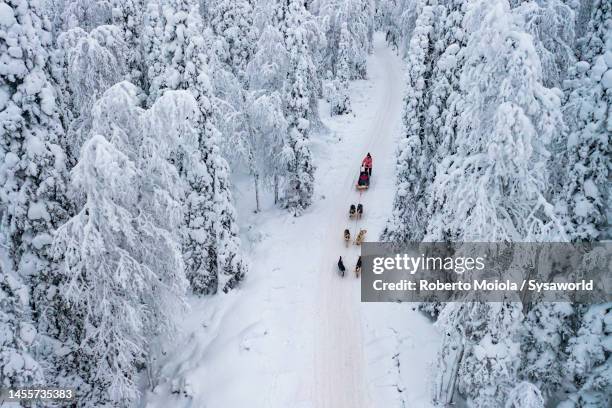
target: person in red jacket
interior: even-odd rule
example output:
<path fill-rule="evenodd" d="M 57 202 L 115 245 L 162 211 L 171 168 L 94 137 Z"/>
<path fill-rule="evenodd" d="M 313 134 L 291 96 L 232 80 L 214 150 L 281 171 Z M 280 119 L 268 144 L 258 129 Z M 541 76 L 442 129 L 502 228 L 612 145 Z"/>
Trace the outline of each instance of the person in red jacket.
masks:
<path fill-rule="evenodd" d="M 372 173 L 372 157 L 370 153 L 368 152 L 366 156 L 363 160 L 362 162 L 362 166 L 364 167 L 370 177 Z"/>

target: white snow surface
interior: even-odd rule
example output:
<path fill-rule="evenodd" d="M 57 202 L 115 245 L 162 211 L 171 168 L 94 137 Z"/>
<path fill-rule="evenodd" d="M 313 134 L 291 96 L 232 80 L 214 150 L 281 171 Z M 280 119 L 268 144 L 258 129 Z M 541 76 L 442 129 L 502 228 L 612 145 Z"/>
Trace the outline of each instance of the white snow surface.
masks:
<path fill-rule="evenodd" d="M 330 117 L 327 103 L 320 103 L 320 114 L 330 131 L 310 136 L 317 167 L 315 200 L 303 216 L 296 218 L 275 207 L 269 194 L 262 194 L 262 212 L 254 215 L 255 202 L 250 179 L 237 180 L 235 196 L 239 210 L 243 244 L 250 256 L 251 270 L 239 289 L 227 294 L 192 300 L 191 309 L 181 323 L 182 333 L 164 347 L 165 354 L 153 376 L 161 379 L 153 391 L 145 391 L 143 405 L 149 408 L 177 407 L 236 408 L 315 408 L 430 407 L 430 365 L 439 346 L 439 335 L 429 321 L 409 304 L 360 302 L 360 281 L 352 274 L 360 249 L 353 245 L 346 249 L 342 237 L 343 230 L 348 227 L 354 236 L 359 227 L 367 229 L 367 239 L 376 241 L 391 211 L 394 191 L 394 149 L 400 136 L 403 89 L 403 62 L 385 44 L 382 36 L 376 35 L 374 52 L 368 59 L 368 80 L 351 82 L 352 115 Z M 369 151 L 374 161 L 371 188 L 360 195 L 354 187 L 362 158 Z M 348 205 L 359 202 L 364 204 L 364 216 L 360 222 L 348 220 Z M 338 275 L 336 263 L 342 254 L 348 273 L 343 279 Z"/>

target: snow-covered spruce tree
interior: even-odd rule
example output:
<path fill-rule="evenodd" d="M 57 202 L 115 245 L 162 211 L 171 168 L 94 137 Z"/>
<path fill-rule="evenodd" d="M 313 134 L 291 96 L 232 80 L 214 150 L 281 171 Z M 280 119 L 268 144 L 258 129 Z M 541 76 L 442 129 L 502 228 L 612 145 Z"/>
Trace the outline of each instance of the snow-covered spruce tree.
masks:
<path fill-rule="evenodd" d="M 331 115 L 340 115 L 352 112 L 351 108 L 349 92 L 350 68 L 351 37 L 345 24 L 342 25 L 338 55 L 338 60 L 334 90 L 335 92 L 330 96 L 331 110 Z"/>
<path fill-rule="evenodd" d="M 129 83 L 120 83 L 108 90 L 95 108 L 94 129 L 111 129 L 108 139 L 98 134 L 91 137 L 83 147 L 81 157 L 72 172 L 72 182 L 77 196 L 82 197 L 82 204 L 77 214 L 58 230 L 54 243 L 54 252 L 63 263 L 56 276 L 61 283 L 53 302 L 62 305 L 66 316 L 54 316 L 59 322 L 59 337 L 65 342 L 64 352 L 57 363 L 60 384 L 66 386 L 78 384 L 78 406 L 91 407 L 107 404 L 118 405 L 134 402 L 139 394 L 136 382 L 137 365 L 142 365 L 155 335 L 171 333 L 176 316 L 183 304 L 183 296 L 187 285 L 178 238 L 178 230 L 182 217 L 180 201 L 184 189 L 175 167 L 168 161 L 167 154 L 188 142 L 176 139 L 175 134 L 148 131 L 132 126 L 140 121 L 141 109 L 133 105 L 140 100 L 138 89 Z M 165 116 L 165 121 L 178 127 L 187 120 L 178 113 L 172 117 Z M 163 100 L 164 106 L 171 106 L 173 101 Z M 123 110 L 119 115 L 116 110 L 120 105 Z"/>
<path fill-rule="evenodd" d="M 40 365 L 29 352 L 38 333 L 32 321 L 29 302 L 30 298 L 28 286 L 24 285 L 22 278 L 13 271 L 4 270 L 0 264 L 0 370 L 2 374 L 0 385 L 4 388 L 14 388 L 22 386 L 30 386 L 44 383 L 43 372 Z"/>
<path fill-rule="evenodd" d="M 58 47 L 54 54 L 53 59 L 57 66 L 54 75 L 57 79 L 60 91 L 60 98 L 64 112 L 64 120 L 66 131 L 66 148 L 70 164 L 74 165 L 78 159 L 80 149 L 88 136 L 91 126 L 91 110 L 95 101 L 110 87 L 124 78 L 127 72 L 124 56 L 128 51 L 120 29 L 111 25 L 104 25 L 95 28 L 89 34 L 80 28 L 74 28 L 60 34 L 57 40 Z"/>
<path fill-rule="evenodd" d="M 612 110 L 612 32 L 612 7 L 607 1 L 597 1 L 593 3 L 592 16 L 587 30 L 582 53 L 583 59 L 572 68 L 570 78 L 565 83 L 567 97 L 564 107 L 564 111 L 570 130 L 567 142 L 567 173 L 563 195 L 559 200 L 568 216 L 568 228 L 573 240 L 582 241 L 586 240 L 591 241 L 603 238 L 608 223 L 607 218 L 610 203 L 609 184 L 609 173 L 611 166 L 610 155 L 611 151 L 609 137 L 612 127 L 610 118 Z"/>
<path fill-rule="evenodd" d="M 162 15 L 162 3 L 158 1 L 152 1 L 147 4 L 143 19 L 143 28 L 141 38 L 143 60 L 145 65 L 144 80 L 143 78 L 144 85 L 143 89 L 147 89 L 151 93 L 155 93 L 148 99 L 151 104 L 160 94 L 159 88 L 161 84 L 152 84 L 151 80 L 161 81 L 165 64 L 161 58 L 162 53 L 161 48 L 164 35 L 164 21 Z"/>
<path fill-rule="evenodd" d="M 568 339 L 574 335 L 573 321 L 576 312 L 570 303 L 562 302 L 555 303 L 547 302 L 534 304 L 527 314 L 520 330 L 522 356 L 521 361 L 520 376 L 538 387 L 544 395 L 550 396 L 559 391 L 566 381 L 566 373 L 565 362 L 567 358 L 565 351 Z"/>
<path fill-rule="evenodd" d="M 54 84 L 49 80 L 48 49 L 50 38 L 37 3 L 19 0 L 2 3 L 3 15 L 0 48 L 3 63 L 6 68 L 0 76 L 0 88 L 5 96 L 2 100 L 2 132 L 0 140 L 0 187 L 1 208 L 3 231 L 8 236 L 7 243 L 16 267 L 22 276 L 35 276 L 47 267 L 47 251 L 51 236 L 59 223 L 66 219 L 67 202 L 65 197 L 66 157 L 60 145 L 63 132 L 58 113 Z"/>
<path fill-rule="evenodd" d="M 407 58 L 411 62 L 407 76 L 407 85 L 403 118 L 407 136 L 400 143 L 396 157 L 397 189 L 394 201 L 393 213 L 382 234 L 382 239 L 394 242 L 419 241 L 423 238 L 429 217 L 426 206 L 427 191 L 432 181 L 433 173 L 432 169 L 435 145 L 424 132 L 425 126 L 425 114 L 428 107 L 425 102 L 425 95 L 432 69 L 431 52 L 434 43 L 433 34 L 433 27 L 436 8 L 427 4 L 422 10 L 417 20 L 415 29 L 410 42 L 410 50 Z"/>
<path fill-rule="evenodd" d="M 307 10 L 302 2 L 294 0 L 279 0 L 275 8 L 274 21 L 276 26 L 283 36 L 286 50 L 290 57 L 299 55 L 304 59 L 305 71 L 307 75 L 306 83 L 309 93 L 309 107 L 307 113 L 311 128 L 315 129 L 323 126 L 318 113 L 318 98 L 322 96 L 322 75 L 317 69 L 317 63 L 321 50 L 325 44 L 325 37 L 313 15 Z M 295 62 L 289 65 L 295 67 Z"/>
<path fill-rule="evenodd" d="M 126 52 L 122 54 L 123 62 L 127 68 L 127 79 L 141 87 L 145 86 L 144 81 L 145 69 L 142 44 L 140 40 L 144 22 L 145 0 L 110 0 L 112 7 L 112 22 L 121 32 L 123 41 L 126 45 Z"/>
<path fill-rule="evenodd" d="M 291 66 L 285 90 L 285 110 L 288 123 L 288 140 L 283 152 L 284 160 L 287 165 L 287 176 L 284 205 L 296 215 L 298 215 L 311 204 L 314 190 L 314 167 L 309 146 L 308 136 L 310 125 L 308 118 L 309 102 L 308 104 L 309 94 L 307 83 L 307 63 L 302 56 L 292 58 Z"/>
<path fill-rule="evenodd" d="M 269 92 L 273 92 L 282 90 L 284 79 L 286 78 L 288 67 L 288 53 L 284 46 L 284 40 L 281 34 L 277 28 L 269 26 L 262 31 L 260 39 L 257 43 L 256 50 L 246 69 L 249 89 L 262 90 Z"/>
<path fill-rule="evenodd" d="M 49 51 L 51 38 L 47 21 L 43 19 L 39 5 L 36 1 L 16 0 L 0 2 L 0 58 L 3 68 L 0 74 L 0 144 L 0 229 L 11 263 L 1 275 L 3 288 L 2 320 L 16 331 L 5 337 L 8 349 L 22 354 L 8 360 L 3 355 L 0 372 L 10 373 L 6 380 L 14 385 L 40 379 L 40 371 L 29 356 L 40 339 L 36 332 L 39 316 L 45 305 L 47 293 L 55 289 L 50 277 L 55 266 L 49 254 L 49 246 L 56 229 L 68 216 L 70 206 L 65 194 L 67 173 L 65 153 L 62 144 L 64 135 L 56 101 L 55 84 L 50 80 Z M 42 351 L 35 356 L 42 363 L 48 356 Z"/>
<path fill-rule="evenodd" d="M 285 114 L 288 124 L 288 140 L 283 152 L 284 160 L 287 167 L 286 185 L 283 205 L 297 216 L 311 204 L 314 190 L 314 167 L 309 145 L 309 134 L 311 126 L 311 116 L 316 115 L 312 110 L 312 106 L 310 102 L 313 97 L 311 80 L 314 71 L 312 57 L 307 38 L 307 32 L 303 26 L 305 10 L 300 2 L 291 1 L 286 15 L 287 21 L 286 44 L 289 57 L 288 71 L 283 90 L 285 106 Z"/>
<path fill-rule="evenodd" d="M 166 90 L 189 90 L 198 103 L 199 115 L 194 120 L 198 121 L 199 165 L 192 164 L 193 169 L 179 168 L 182 175 L 189 184 L 191 191 L 187 195 L 185 214 L 185 228 L 183 248 L 188 278 L 195 293 L 215 293 L 219 287 L 225 291 L 231 289 L 244 277 L 246 266 L 240 254 L 235 211 L 231 194 L 228 165 L 221 156 L 217 145 L 219 137 L 213 122 L 214 108 L 210 81 L 208 75 L 208 60 L 198 4 L 195 0 L 169 0 L 161 2 L 161 16 L 153 15 L 150 21 L 156 25 L 147 27 L 147 34 L 153 37 L 146 40 L 149 61 L 154 61 L 153 69 L 149 69 L 150 78 L 149 104 L 153 102 Z M 195 175 L 188 174 L 190 170 L 198 171 Z M 158 12 L 150 6 L 149 11 Z"/>
<path fill-rule="evenodd" d="M 532 35 L 535 48 L 541 61 L 544 85 L 548 87 L 560 87 L 567 74 L 569 67 L 575 63 L 575 54 L 573 49 L 575 38 L 574 24 L 575 18 L 573 9 L 562 0 L 543 0 L 523 2 L 513 10 L 513 14 L 518 15 L 523 21 L 526 31 Z"/>
<path fill-rule="evenodd" d="M 570 395 L 568 406 L 590 408 L 596 408 L 610 406 L 612 399 L 610 392 L 612 385 L 612 359 L 610 351 L 610 344 L 612 340 L 612 303 L 590 306 L 582 319 L 581 325 L 576 337 L 572 338 L 568 347 L 569 357 L 566 367 L 578 391 Z"/>
<path fill-rule="evenodd" d="M 468 38 L 458 57 L 464 59 L 460 77 L 458 112 L 461 116 L 457 123 L 455 146 L 451 155 L 443 158 L 436 172 L 432 189 L 438 208 L 430 222 L 425 240 L 444 240 L 485 242 L 565 239 L 564 231 L 545 195 L 548 178 L 546 171 L 548 154 L 546 149 L 556 130 L 562 127 L 559 98 L 556 93 L 543 87 L 539 59 L 529 35 L 513 22 L 507 2 L 503 0 L 487 1 L 476 0 L 467 5 L 464 25 Z M 450 324 L 456 334 L 444 338 L 440 363 L 448 365 L 444 369 L 456 373 L 456 380 L 447 381 L 441 373 L 437 382 L 446 385 L 444 396 L 451 395 L 455 387 L 475 407 L 491 407 L 502 406 L 519 379 L 521 333 L 519 329 L 524 316 L 520 303 L 505 302 L 497 304 L 450 304 L 441 311 L 440 318 L 443 326 Z M 525 347 L 532 346 L 530 358 L 534 361 L 545 362 L 551 347 L 543 342 L 524 342 Z M 479 324 L 479 337 L 472 337 L 474 323 Z M 527 330 L 539 330 L 536 318 Z M 453 348 L 461 352 L 443 354 Z M 552 372 L 549 387 L 556 381 Z M 492 313 L 486 312 L 491 308 L 499 308 Z M 470 312 L 456 313 L 463 308 Z M 475 319 L 480 315 L 490 317 Z"/>
<path fill-rule="evenodd" d="M 558 94 L 542 86 L 541 67 L 530 37 L 513 23 L 506 0 L 496 0 L 488 2 L 476 1 L 470 5 L 464 20 L 469 37 L 464 53 L 465 62 L 461 76 L 462 108 L 456 136 L 456 152 L 439 165 L 432 191 L 439 208 L 428 227 L 428 240 L 446 236 L 453 240 L 478 241 L 483 239 L 489 242 L 558 239 L 566 239 L 565 232 L 554 209 L 545 196 L 549 179 L 546 166 L 548 155 L 547 147 L 557 130 L 563 127 Z"/>
<path fill-rule="evenodd" d="M 217 52 L 219 59 L 229 67 L 231 72 L 244 82 L 246 67 L 254 52 L 254 47 L 257 41 L 258 34 L 253 22 L 253 11 L 252 0 L 216 0 L 209 11 L 210 24 L 214 32 L 218 39 Z"/>
<path fill-rule="evenodd" d="M 342 33 L 343 28 L 347 28 L 348 34 L 344 34 L 351 39 L 344 46 L 350 46 L 347 51 L 349 75 L 351 79 L 364 79 L 367 73 L 366 60 L 367 53 L 371 50 L 374 19 L 374 12 L 369 0 L 334 0 L 322 2 L 318 15 L 318 20 L 326 40 L 325 47 L 321 49 L 319 72 L 321 74 L 330 71 L 337 77 L 340 60 L 339 55 L 341 49 Z"/>
<path fill-rule="evenodd" d="M 370 0 L 349 0 L 348 3 L 349 10 L 354 10 L 347 22 L 347 29 L 351 32 L 354 39 L 358 45 L 355 50 L 354 57 L 352 61 L 351 79 L 366 79 L 367 75 L 367 55 L 372 49 L 373 44 L 374 22 L 374 15 L 375 11 Z"/>
<path fill-rule="evenodd" d="M 459 0 L 449 0 L 439 9 L 440 18 L 436 20 L 435 29 L 436 39 L 432 53 L 433 67 L 430 81 L 425 96 L 427 108 L 424 124 L 426 136 L 426 140 L 430 140 L 433 145 L 434 151 L 433 167 L 435 176 L 436 165 L 455 152 L 455 143 L 457 124 L 461 116 L 462 102 L 459 77 L 463 66 L 464 60 L 462 51 L 465 47 L 467 39 L 462 24 L 465 13 L 466 2 Z M 437 211 L 437 203 L 429 199 L 428 206 L 428 212 L 432 214 Z M 446 237 L 439 237 L 439 239 L 446 239 Z"/>
<path fill-rule="evenodd" d="M 520 303 L 508 302 L 485 303 L 481 302 L 453 302 L 443 308 L 436 324 L 444 335 L 442 346 L 438 353 L 436 376 L 434 383 L 434 403 L 444 406 L 452 402 L 455 390 L 459 391 L 468 401 L 469 407 L 480 408 L 502 407 L 515 383 L 520 362 L 520 353 L 517 333 L 522 315 Z"/>
<path fill-rule="evenodd" d="M 79 27 L 88 32 L 98 26 L 112 23 L 112 3 L 106 0 L 58 0 L 50 2 L 55 5 L 54 10 L 58 15 L 54 16 L 55 32 L 65 31 Z"/>
<path fill-rule="evenodd" d="M 387 42 L 398 51 L 403 58 L 409 49 L 406 43 L 410 40 L 415 26 L 418 11 L 421 1 L 405 0 L 381 0 L 376 3 L 376 28 L 385 33 L 385 37 Z"/>
<path fill-rule="evenodd" d="M 509 395 L 504 408 L 544 408 L 544 399 L 539 389 L 534 385 L 525 381 L 516 385 L 512 390 Z"/>

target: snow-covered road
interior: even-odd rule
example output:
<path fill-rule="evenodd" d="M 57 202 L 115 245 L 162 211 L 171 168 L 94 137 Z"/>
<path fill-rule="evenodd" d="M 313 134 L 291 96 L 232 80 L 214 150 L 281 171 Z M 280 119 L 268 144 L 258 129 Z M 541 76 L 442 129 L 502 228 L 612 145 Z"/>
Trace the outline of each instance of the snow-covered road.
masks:
<path fill-rule="evenodd" d="M 252 214 L 253 199 L 249 181 L 239 182 L 236 194 L 243 231 L 243 243 L 250 245 L 252 269 L 246 282 L 234 293 L 193 301 L 191 312 L 183 325 L 184 333 L 167 347 L 167 356 L 159 363 L 162 380 L 156 390 L 146 395 L 146 407 L 269 408 L 352 408 L 429 407 L 429 363 L 435 356 L 438 335 L 428 321 L 406 304 L 361 304 L 359 280 L 352 273 L 360 249 L 354 245 L 346 248 L 342 239 L 342 231 L 348 227 L 354 235 L 359 228 L 366 228 L 369 241 L 377 239 L 391 210 L 394 188 L 394 149 L 400 132 L 404 75 L 401 60 L 386 45 L 382 36 L 376 36 L 374 51 L 368 61 L 368 80 L 352 83 L 351 92 L 354 114 L 330 118 L 327 105 L 321 105 L 321 116 L 332 133 L 313 138 L 313 153 L 318 167 L 315 203 L 303 216 L 295 218 L 265 202 L 262 213 Z M 360 195 L 354 187 L 361 160 L 368 151 L 375 157 L 371 188 Z M 365 210 L 362 221 L 348 221 L 348 205 L 362 202 Z M 350 273 L 344 279 L 338 276 L 336 262 L 341 254 Z"/>
<path fill-rule="evenodd" d="M 363 105 L 355 104 L 356 116 L 340 123 L 330 121 L 326 124 L 337 133 L 348 144 L 340 162 L 337 175 L 328 179 L 331 197 L 328 203 L 328 228 L 322 245 L 325 249 L 320 258 L 319 269 L 318 309 L 319 323 L 316 328 L 316 364 L 314 396 L 319 408 L 363 408 L 374 406 L 367 391 L 365 372 L 364 337 L 362 332 L 359 281 L 352 272 L 360 251 L 358 246 L 352 245 L 347 249 L 340 237 L 344 228 L 349 228 L 353 238 L 361 228 L 368 230 L 368 240 L 376 240 L 390 212 L 392 202 L 394 138 L 400 120 L 403 76 L 400 59 L 377 37 L 373 54 L 369 62 L 369 74 L 372 88 L 369 97 Z M 371 186 L 367 191 L 359 192 L 354 188 L 361 160 L 368 151 L 373 155 L 374 163 Z M 348 205 L 362 203 L 364 207 L 364 217 L 358 221 L 348 221 Z M 335 262 L 341 254 L 350 274 L 344 279 L 338 278 Z"/>

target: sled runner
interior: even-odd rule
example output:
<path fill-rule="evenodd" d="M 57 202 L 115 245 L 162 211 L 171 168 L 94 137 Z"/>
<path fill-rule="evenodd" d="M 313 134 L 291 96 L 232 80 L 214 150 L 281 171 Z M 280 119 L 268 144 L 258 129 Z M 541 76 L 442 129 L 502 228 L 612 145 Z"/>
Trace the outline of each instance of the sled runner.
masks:
<path fill-rule="evenodd" d="M 351 238 L 350 235 L 350 231 L 347 229 L 345 229 L 344 232 L 344 238 L 346 246 L 347 248 L 348 246 Z"/>
<path fill-rule="evenodd" d="M 354 244 L 357 245 L 361 245 L 361 244 L 365 239 L 365 237 L 367 230 L 363 229 L 361 230 L 360 230 L 355 239 Z"/>

